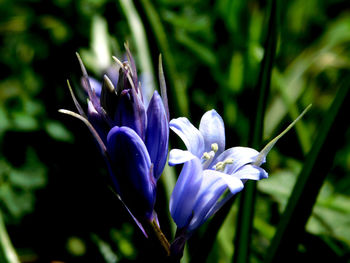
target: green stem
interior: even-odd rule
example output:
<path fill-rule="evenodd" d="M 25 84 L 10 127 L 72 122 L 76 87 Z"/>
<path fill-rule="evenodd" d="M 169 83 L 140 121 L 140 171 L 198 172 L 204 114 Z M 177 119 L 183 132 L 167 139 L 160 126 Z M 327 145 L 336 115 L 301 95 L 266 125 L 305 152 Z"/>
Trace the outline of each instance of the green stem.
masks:
<path fill-rule="evenodd" d="M 156 221 L 154 219 L 151 223 L 151 226 L 153 230 L 153 232 L 166 253 L 167 256 L 171 255 L 170 254 L 170 244 L 165 236 L 159 227 Z"/>
<path fill-rule="evenodd" d="M 3 218 L 1 210 L 0 211 L 0 262 L 9 263 L 20 263 L 19 259 L 12 244 L 7 232 L 5 224 Z"/>

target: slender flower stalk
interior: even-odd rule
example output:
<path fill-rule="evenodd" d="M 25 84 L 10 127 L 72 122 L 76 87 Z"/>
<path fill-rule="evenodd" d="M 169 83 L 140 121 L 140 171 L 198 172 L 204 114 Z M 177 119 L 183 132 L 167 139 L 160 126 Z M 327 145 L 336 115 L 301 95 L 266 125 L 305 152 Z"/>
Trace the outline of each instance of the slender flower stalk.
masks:
<path fill-rule="evenodd" d="M 82 108 L 75 97 L 72 88 L 68 85 L 75 105 L 79 113 L 75 113 L 67 110 L 60 110 L 60 112 L 73 116 L 81 120 L 86 124 L 93 135 L 106 161 L 113 184 L 114 190 L 141 229 L 147 236 L 143 222 L 147 221 L 150 225 L 157 221 L 154 207 L 156 196 L 156 184 L 165 166 L 168 151 L 169 125 L 167 104 L 155 90 L 150 101 L 146 101 L 142 93 L 141 84 L 138 79 L 135 62 L 127 46 L 126 47 L 127 61 L 122 62 L 113 57 L 120 72 L 108 72 L 103 78 L 102 84 L 88 76 L 87 72 L 79 55 L 77 55 L 83 74 L 82 85 L 88 96 L 87 101 L 87 114 Z M 161 93 L 166 95 L 164 76 L 162 76 Z"/>
<path fill-rule="evenodd" d="M 214 110 L 209 111 L 204 114 L 202 118 L 198 129 L 191 124 L 187 118 L 178 118 L 170 121 L 170 127 L 183 141 L 188 150 L 174 149 L 170 151 L 169 164 L 174 165 L 184 163 L 183 167 L 173 191 L 170 202 L 170 213 L 178 228 L 177 234 L 171 248 L 174 257 L 181 258 L 184 244 L 194 231 L 214 214 L 234 195 L 244 188 L 244 183 L 248 180 L 260 180 L 268 177 L 267 172 L 260 167 L 266 160 L 266 156 L 274 145 L 286 132 L 292 128 L 295 124 L 306 112 L 310 106 L 305 109 L 303 113 L 279 135 L 275 138 L 260 152 L 248 147 L 235 147 L 225 150 L 225 134 L 224 123 L 220 115 Z"/>

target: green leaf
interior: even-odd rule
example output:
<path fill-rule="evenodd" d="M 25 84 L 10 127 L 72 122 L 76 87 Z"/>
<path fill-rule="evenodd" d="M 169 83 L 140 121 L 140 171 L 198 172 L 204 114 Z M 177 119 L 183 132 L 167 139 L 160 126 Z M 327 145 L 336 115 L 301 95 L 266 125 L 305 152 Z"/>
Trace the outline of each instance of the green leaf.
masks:
<path fill-rule="evenodd" d="M 116 263 L 119 261 L 118 257 L 114 251 L 113 250 L 110 244 L 100 238 L 99 237 L 97 234 L 92 234 L 92 239 L 96 244 L 106 263 Z M 125 246 L 126 245 L 121 245 L 120 248 L 122 250 L 126 250 L 121 248 Z"/>
<path fill-rule="evenodd" d="M 91 33 L 91 40 L 90 49 L 81 49 L 80 53 L 84 60 L 84 64 L 96 74 L 101 75 L 103 71 L 109 68 L 112 64 L 112 58 L 111 43 L 110 38 L 108 32 L 108 28 L 107 21 L 102 17 L 96 15 L 92 18 Z"/>
<path fill-rule="evenodd" d="M 316 65 L 322 65 L 323 69 L 330 66 L 328 60 L 323 59 L 326 54 L 337 49 L 342 50 L 342 46 L 347 46 L 350 40 L 350 16 L 343 16 L 331 23 L 330 23 L 322 37 L 311 46 L 306 49 L 298 56 L 293 60 L 283 73 L 283 76 L 272 76 L 280 79 L 274 82 L 281 94 L 281 95 L 273 99 L 267 110 L 264 128 L 264 137 L 270 137 L 272 133 L 290 110 L 303 93 L 308 86 L 304 77 L 306 72 L 310 70 L 311 66 Z M 340 53 L 339 57 L 343 58 L 349 56 Z M 348 64 L 344 64 L 344 68 L 348 68 Z M 296 116 L 290 116 L 294 118 Z"/>
<path fill-rule="evenodd" d="M 233 250 L 232 241 L 234 237 L 235 232 L 235 228 L 232 227 L 232 224 L 235 223 L 238 207 L 236 203 L 230 211 L 226 217 L 217 235 L 216 241 L 212 250 L 208 258 L 207 262 L 229 262 L 233 255 Z"/>
<path fill-rule="evenodd" d="M 25 131 L 34 131 L 39 129 L 39 124 L 37 120 L 34 116 L 31 116 L 26 113 L 22 112 L 14 112 L 12 115 L 12 123 L 14 127 L 13 128 L 14 130 Z"/>
<path fill-rule="evenodd" d="M 215 67 L 217 64 L 217 60 L 216 56 L 212 50 L 199 41 L 197 41 L 182 31 L 178 31 L 176 34 L 176 39 L 182 44 L 190 50 L 202 61 L 210 67 Z"/>
<path fill-rule="evenodd" d="M 147 85 L 152 88 L 148 90 L 152 91 L 149 94 L 144 94 L 149 101 L 156 87 L 155 83 L 154 72 L 147 38 L 144 26 L 140 17 L 132 1 L 124 0 L 119 0 L 120 4 L 124 12 L 130 28 L 134 42 L 135 47 L 137 51 L 138 64 L 141 70 L 140 70 L 147 80 Z"/>
<path fill-rule="evenodd" d="M 311 233 L 317 235 L 323 235 L 338 239 L 350 245 L 350 232 L 349 228 L 350 222 L 350 205 L 349 207 L 350 199 L 348 196 L 341 194 L 335 192 L 332 186 L 329 182 L 325 182 L 321 189 L 315 205 L 312 211 L 312 213 L 306 225 L 306 230 Z M 279 205 L 280 211 L 284 211 L 292 191 L 292 186 L 294 186 L 297 178 L 296 173 L 289 170 L 280 171 L 270 175 L 269 180 L 264 180 L 258 184 L 258 189 L 262 192 L 270 195 Z M 300 164 L 296 165 L 301 168 Z"/>
<path fill-rule="evenodd" d="M 45 122 L 45 126 L 44 126 L 46 131 L 49 135 L 51 137 L 56 140 L 68 142 L 73 142 L 74 137 L 73 137 L 72 133 L 67 130 L 61 123 L 56 121 L 51 121 L 49 120 Z"/>
<path fill-rule="evenodd" d="M 295 185 L 292 193 L 278 226 L 277 231 L 266 254 L 266 263 L 283 261 L 287 253 L 291 258 L 296 250 L 299 240 L 307 221 L 310 216 L 318 194 L 321 187 L 333 162 L 337 149 L 338 145 L 342 145 L 342 141 L 348 126 L 348 115 L 350 103 L 349 88 L 349 78 L 343 77 L 343 82 L 331 106 L 319 127 L 317 136 L 310 152 L 307 157 L 301 172 Z M 349 73 L 345 72 L 345 76 Z"/>
<path fill-rule="evenodd" d="M 261 66 L 255 94 L 257 94 L 258 98 L 257 106 L 255 114 L 255 118 L 252 122 L 254 129 L 251 136 L 250 135 L 251 141 L 250 145 L 254 148 L 257 148 L 261 146 L 263 127 L 263 120 L 265 113 L 267 97 L 269 93 L 272 69 L 273 67 L 277 44 L 278 24 L 278 1 L 274 0 L 271 0 L 270 5 L 270 17 L 269 19 L 267 36 L 264 48 L 265 52 Z M 235 238 L 235 245 L 234 262 L 241 263 L 249 262 L 250 257 L 249 253 L 251 241 L 252 227 L 254 215 L 254 207 L 256 196 L 256 182 L 246 182 L 244 191 L 240 194 L 240 208 L 238 213 L 237 228 L 237 232 Z"/>
<path fill-rule="evenodd" d="M 41 164 L 33 150 L 29 149 L 27 152 L 26 161 L 24 165 L 18 168 L 10 165 L 3 160 L 0 160 L 0 209 L 2 209 L 11 220 L 19 220 L 24 215 L 31 212 L 34 208 L 35 200 L 35 190 L 44 187 L 47 179 L 45 166 Z"/>
<path fill-rule="evenodd" d="M 110 232 L 111 239 L 115 242 L 116 246 L 118 249 L 117 253 L 121 258 L 125 258 L 130 260 L 134 259 L 137 253 L 136 249 L 131 241 L 132 239 L 133 229 L 130 224 L 126 223 L 122 224 L 122 229 L 119 230 L 113 229 Z"/>
<path fill-rule="evenodd" d="M 169 81 L 166 82 L 170 84 L 171 89 L 170 91 L 172 95 L 175 104 L 172 110 L 175 111 L 176 115 L 183 116 L 189 116 L 189 104 L 188 97 L 186 93 L 186 88 L 181 77 L 178 73 L 173 56 L 168 43 L 168 38 L 162 21 L 156 9 L 149 0 L 142 0 L 140 1 L 153 31 L 160 50 L 164 59 L 164 68 L 166 73 L 168 73 Z"/>

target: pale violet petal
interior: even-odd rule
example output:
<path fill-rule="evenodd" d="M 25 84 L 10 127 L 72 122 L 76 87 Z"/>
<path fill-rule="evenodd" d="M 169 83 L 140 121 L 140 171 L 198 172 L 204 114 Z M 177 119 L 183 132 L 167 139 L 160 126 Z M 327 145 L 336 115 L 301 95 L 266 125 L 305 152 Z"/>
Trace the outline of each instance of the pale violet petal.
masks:
<path fill-rule="evenodd" d="M 189 227 L 189 230 L 194 229 L 198 227 L 207 220 L 212 213 L 211 212 L 227 189 L 230 189 L 231 195 L 235 194 L 243 189 L 243 185 L 242 181 L 234 177 L 217 171 L 211 170 L 203 170 L 203 180 L 198 196 L 196 204 L 194 208 L 194 214 Z"/>
<path fill-rule="evenodd" d="M 205 176 L 208 173 L 217 173 L 220 178 L 224 181 L 232 194 L 235 194 L 241 191 L 244 187 L 244 186 L 241 180 L 238 178 L 234 176 L 222 173 L 212 170 L 206 170 Z"/>
<path fill-rule="evenodd" d="M 230 193 L 229 193 L 223 198 L 222 198 L 217 202 L 216 203 L 209 211 L 206 216 L 205 219 L 206 220 L 216 213 L 217 211 L 221 209 L 221 208 L 226 202 L 232 198 L 234 194 Z"/>
<path fill-rule="evenodd" d="M 171 215 L 177 225 L 178 228 L 188 227 L 186 226 L 189 224 L 193 214 L 193 210 L 202 181 L 203 178 L 201 162 L 198 158 L 195 158 L 185 163 L 172 193 L 169 205 Z"/>
<path fill-rule="evenodd" d="M 169 158 L 168 162 L 170 166 L 173 166 L 179 164 L 184 163 L 198 157 L 195 157 L 191 152 L 178 149 L 172 149 L 169 154 Z"/>
<path fill-rule="evenodd" d="M 242 167 L 243 166 L 249 163 L 253 163 L 256 159 L 259 153 L 259 152 L 254 149 L 247 147 L 234 147 L 226 150 L 221 154 L 217 157 L 215 161 L 210 168 L 215 169 L 215 165 L 219 162 L 223 162 L 228 159 L 232 159 L 232 164 L 229 164 L 225 165 L 225 169 L 221 172 L 223 172 L 227 174 L 232 174 Z"/>
<path fill-rule="evenodd" d="M 234 173 L 232 177 L 238 178 L 242 180 L 248 180 L 246 179 L 253 180 L 257 180 L 266 179 L 268 176 L 267 172 L 262 168 L 258 166 L 254 165 L 246 165 L 244 166 Z"/>
<path fill-rule="evenodd" d="M 201 158 L 204 152 L 204 140 L 202 135 L 199 130 L 192 125 L 188 119 L 184 117 L 181 117 L 176 119 L 172 119 L 170 122 L 170 127 L 182 140 L 189 151 L 199 158 Z"/>
<path fill-rule="evenodd" d="M 223 120 L 219 114 L 214 110 L 209 110 L 211 111 L 206 112 L 201 119 L 200 123 L 199 130 L 203 136 L 205 144 L 205 151 L 210 153 L 211 149 L 211 145 L 215 143 L 219 144 L 218 145 L 218 154 L 219 154 L 225 150 L 225 129 Z"/>
<path fill-rule="evenodd" d="M 225 191 L 226 191 L 227 187 L 226 183 L 220 178 L 216 176 L 204 176 L 203 179 L 202 185 L 197 197 L 196 203 L 194 208 L 193 217 L 188 228 L 189 232 L 197 228 L 206 221 L 208 213 L 215 205 Z"/>

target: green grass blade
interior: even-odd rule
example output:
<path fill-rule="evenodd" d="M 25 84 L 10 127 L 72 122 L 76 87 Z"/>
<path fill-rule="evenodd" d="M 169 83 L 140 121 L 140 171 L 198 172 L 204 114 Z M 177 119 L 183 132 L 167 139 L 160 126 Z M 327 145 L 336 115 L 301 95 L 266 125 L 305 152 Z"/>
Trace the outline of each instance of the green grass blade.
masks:
<path fill-rule="evenodd" d="M 175 112 L 176 116 L 188 116 L 189 112 L 189 107 L 188 98 L 186 95 L 186 89 L 182 81 L 180 76 L 178 75 L 174 59 L 171 51 L 169 47 L 167 38 L 163 24 L 159 15 L 157 11 L 149 0 L 141 0 L 140 3 L 141 3 L 155 36 L 157 42 L 163 57 L 164 57 L 164 68 L 168 75 L 169 80 L 167 81 L 173 89 L 170 90 L 174 106 L 171 112 Z"/>
<path fill-rule="evenodd" d="M 265 260 L 266 263 L 277 262 L 285 262 L 287 254 L 289 261 L 296 251 L 298 243 L 303 233 L 307 221 L 310 216 L 318 194 L 321 187 L 332 165 L 337 149 L 343 142 L 343 138 L 349 126 L 348 117 L 348 113 L 350 109 L 350 101 L 349 86 L 350 78 L 343 76 L 344 81 L 339 90 L 331 106 L 319 127 L 319 131 L 309 154 L 307 155 L 305 163 L 292 192 L 285 210 L 282 216 L 275 235 L 267 252 Z"/>
<path fill-rule="evenodd" d="M 286 115 L 287 113 L 291 115 L 292 118 L 295 118 L 291 110 L 308 86 L 306 83 L 305 77 L 312 67 L 314 65 L 322 63 L 322 59 L 326 54 L 335 53 L 347 46 L 350 40 L 350 16 L 341 16 L 325 26 L 325 32 L 310 46 L 304 49 L 289 65 L 278 78 L 278 79 L 275 83 L 277 89 L 281 92 L 281 96 L 273 99 L 267 110 L 265 120 L 266 125 L 264 127 L 265 138 L 269 138 Z M 349 67 L 345 62 L 344 67 L 345 68 Z M 306 144 L 304 148 L 308 147 Z"/>
<path fill-rule="evenodd" d="M 206 228 L 203 235 L 200 237 L 200 241 L 193 250 L 193 255 L 191 259 L 191 263 L 199 263 L 206 262 L 206 258 L 207 259 L 216 239 L 217 234 L 219 229 L 222 225 L 226 217 L 229 213 L 233 205 L 236 198 L 234 197 L 224 204 L 222 208 L 218 211 L 209 223 Z"/>
<path fill-rule="evenodd" d="M 20 263 L 19 259 L 11 242 L 6 229 L 1 210 L 0 213 L 0 262 L 7 263 Z"/>
<path fill-rule="evenodd" d="M 149 81 L 149 85 L 154 88 L 156 87 L 155 83 L 154 72 L 148 42 L 143 24 L 141 19 L 132 1 L 124 0 L 119 0 L 120 4 L 122 8 L 129 25 L 130 31 L 131 31 L 137 53 L 138 61 L 138 65 L 140 65 L 141 72 L 147 76 L 151 78 L 147 81 Z M 145 94 L 150 100 L 153 90 L 151 94 Z"/>
<path fill-rule="evenodd" d="M 276 0 L 271 0 L 270 5 L 270 17 L 269 19 L 267 36 L 265 44 L 265 54 L 261 65 L 260 74 L 258 79 L 258 83 L 256 87 L 256 92 L 258 100 L 256 109 L 255 118 L 252 122 L 254 128 L 253 133 L 250 137 L 251 141 L 250 145 L 254 148 L 258 148 L 261 146 L 263 129 L 263 121 L 266 107 L 266 103 L 270 85 L 272 69 L 276 51 L 278 26 L 278 9 Z M 242 263 L 249 262 L 249 248 L 251 241 L 251 236 L 254 213 L 254 208 L 256 192 L 256 182 L 247 182 L 244 191 L 242 191 L 240 198 L 240 204 L 237 223 L 237 230 L 235 238 L 235 246 L 233 262 Z"/>

